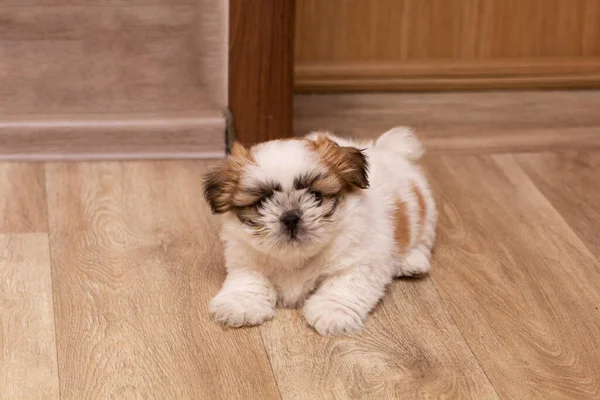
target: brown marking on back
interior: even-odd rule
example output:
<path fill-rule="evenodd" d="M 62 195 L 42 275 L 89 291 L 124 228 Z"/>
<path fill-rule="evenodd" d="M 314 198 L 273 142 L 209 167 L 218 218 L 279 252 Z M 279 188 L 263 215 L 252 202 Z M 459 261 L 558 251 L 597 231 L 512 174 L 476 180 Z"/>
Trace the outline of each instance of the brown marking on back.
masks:
<path fill-rule="evenodd" d="M 400 253 L 404 253 L 407 249 L 410 243 L 411 237 L 410 224 L 407 207 L 406 203 L 400 199 L 395 200 L 395 208 L 393 216 L 394 224 L 394 240 Z"/>
<path fill-rule="evenodd" d="M 338 184 L 342 184 L 340 190 L 349 192 L 358 189 L 365 189 L 369 187 L 368 178 L 368 161 L 362 151 L 353 147 L 344 147 L 339 145 L 323 134 L 319 134 L 314 139 L 307 141 L 313 150 L 317 152 L 323 162 L 331 172 L 338 180 Z M 329 181 L 328 186 L 333 185 L 333 181 Z"/>
<path fill-rule="evenodd" d="M 422 192 L 420 188 L 413 181 L 412 186 L 412 190 L 416 198 L 417 198 L 419 210 L 419 226 L 422 228 L 424 225 L 426 214 L 426 205 L 424 197 Z"/>

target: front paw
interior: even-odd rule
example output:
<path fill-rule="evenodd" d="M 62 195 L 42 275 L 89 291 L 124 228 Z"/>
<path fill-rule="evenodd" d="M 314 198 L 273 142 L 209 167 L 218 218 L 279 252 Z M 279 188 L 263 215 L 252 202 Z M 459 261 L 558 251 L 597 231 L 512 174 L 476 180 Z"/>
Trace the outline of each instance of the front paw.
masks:
<path fill-rule="evenodd" d="M 210 307 L 210 312 L 215 320 L 225 325 L 236 327 L 260 324 L 265 321 L 273 318 L 275 314 L 275 297 L 266 295 L 262 293 L 246 292 L 231 292 L 227 293 L 220 293 L 211 300 Z"/>
<path fill-rule="evenodd" d="M 354 333 L 361 329 L 366 315 L 362 315 L 360 311 L 350 303 L 346 304 L 343 300 L 340 300 L 323 296 L 314 296 L 308 299 L 303 309 L 303 313 L 308 323 L 321 335 L 346 335 Z"/>

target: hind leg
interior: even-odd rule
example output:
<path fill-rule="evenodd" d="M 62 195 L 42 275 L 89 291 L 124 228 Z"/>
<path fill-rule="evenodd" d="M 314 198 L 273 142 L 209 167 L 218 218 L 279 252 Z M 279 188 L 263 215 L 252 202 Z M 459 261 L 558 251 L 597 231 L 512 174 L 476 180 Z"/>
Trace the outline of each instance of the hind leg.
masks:
<path fill-rule="evenodd" d="M 433 217 L 428 220 L 424 229 L 422 238 L 420 243 L 409 249 L 407 253 L 400 259 L 396 268 L 396 277 L 408 276 L 406 277 L 426 275 L 430 270 L 431 250 L 435 241 L 435 225 L 436 219 L 434 213 Z"/>
<path fill-rule="evenodd" d="M 401 277 L 403 276 L 408 277 L 419 276 L 427 274 L 430 270 L 431 250 L 423 244 L 419 244 L 407 252 L 403 259 L 399 260 L 396 270 L 396 277 Z"/>

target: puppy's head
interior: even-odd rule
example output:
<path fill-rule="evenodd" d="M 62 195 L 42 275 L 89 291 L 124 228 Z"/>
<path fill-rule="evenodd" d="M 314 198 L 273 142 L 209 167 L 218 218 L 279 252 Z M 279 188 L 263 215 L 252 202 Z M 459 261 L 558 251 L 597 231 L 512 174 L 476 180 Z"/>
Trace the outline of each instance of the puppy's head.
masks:
<path fill-rule="evenodd" d="M 263 251 L 279 250 L 284 252 L 291 249 L 309 252 L 317 251 L 332 239 L 338 221 L 348 195 L 368 187 L 368 162 L 362 151 L 357 148 L 340 146 L 322 134 L 311 139 L 276 140 L 257 145 L 248 149 L 239 144 L 234 145 L 231 155 L 224 163 L 205 174 L 205 196 L 214 214 L 232 213 L 249 243 Z"/>

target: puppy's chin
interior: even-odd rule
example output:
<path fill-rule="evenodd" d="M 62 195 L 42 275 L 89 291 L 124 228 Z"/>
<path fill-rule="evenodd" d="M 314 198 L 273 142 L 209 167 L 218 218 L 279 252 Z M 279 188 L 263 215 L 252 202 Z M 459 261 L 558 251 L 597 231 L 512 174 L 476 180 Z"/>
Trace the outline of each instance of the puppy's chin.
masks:
<path fill-rule="evenodd" d="M 293 250 L 300 252 L 305 252 L 310 253 L 319 249 L 323 247 L 323 238 L 315 238 L 310 235 L 305 233 L 299 232 L 298 234 L 292 235 L 288 233 L 282 233 L 276 242 L 275 247 L 282 251 L 286 251 Z"/>
<path fill-rule="evenodd" d="M 309 243 L 296 240 L 292 240 L 280 243 L 267 249 L 260 246 L 257 248 L 265 253 L 282 261 L 299 260 L 307 260 L 319 254 L 325 246 L 317 243 Z M 288 266 L 294 267 L 294 263 Z"/>

